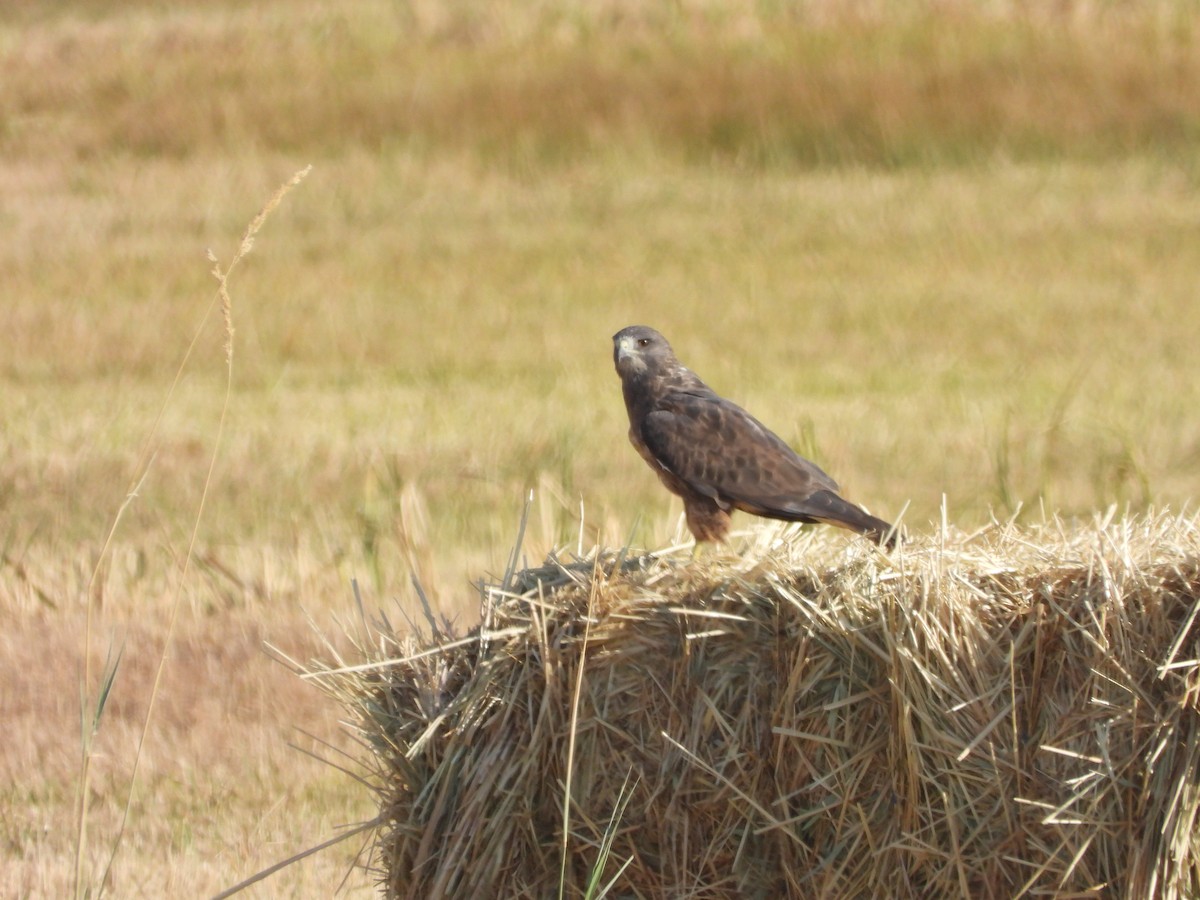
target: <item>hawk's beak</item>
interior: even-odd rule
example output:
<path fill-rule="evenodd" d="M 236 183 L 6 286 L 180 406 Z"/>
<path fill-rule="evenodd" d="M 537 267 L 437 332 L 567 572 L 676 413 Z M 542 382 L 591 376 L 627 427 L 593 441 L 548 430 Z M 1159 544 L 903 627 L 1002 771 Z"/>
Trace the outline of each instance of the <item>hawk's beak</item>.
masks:
<path fill-rule="evenodd" d="M 614 355 L 617 370 L 622 376 L 638 374 L 646 370 L 646 362 L 641 354 L 634 338 L 630 337 L 622 337 L 616 343 Z"/>

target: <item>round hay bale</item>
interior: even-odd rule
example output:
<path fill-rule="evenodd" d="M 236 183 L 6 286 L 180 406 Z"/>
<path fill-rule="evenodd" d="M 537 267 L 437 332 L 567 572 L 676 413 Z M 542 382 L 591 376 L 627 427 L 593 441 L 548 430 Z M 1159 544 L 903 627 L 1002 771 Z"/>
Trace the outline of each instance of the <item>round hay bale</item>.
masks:
<path fill-rule="evenodd" d="M 386 626 L 367 667 L 321 675 L 353 709 L 371 749 L 385 819 L 378 845 L 382 881 L 390 898 L 589 896 L 610 882 L 613 896 L 651 898 L 1024 896 L 1193 897 L 1200 895 L 1200 716 L 1200 536 L 1194 520 L 1163 515 L 1067 530 L 1057 522 L 1032 531 L 1000 526 L 971 536 L 944 532 L 884 556 L 860 541 L 767 526 L 753 534 L 743 554 L 691 560 L 679 553 L 623 559 L 609 552 L 529 570 L 483 590 L 483 625 L 466 636 L 401 637 Z"/>

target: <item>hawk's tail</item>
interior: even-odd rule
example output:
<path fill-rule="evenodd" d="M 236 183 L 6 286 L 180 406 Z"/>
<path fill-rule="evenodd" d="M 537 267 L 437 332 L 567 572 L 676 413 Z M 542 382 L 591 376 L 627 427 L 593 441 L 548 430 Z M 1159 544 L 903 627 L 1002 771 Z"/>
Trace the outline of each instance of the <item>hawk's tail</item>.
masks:
<path fill-rule="evenodd" d="M 899 530 L 884 520 L 871 515 L 856 505 L 852 504 L 830 491 L 819 491 L 805 500 L 805 506 L 809 508 L 808 513 L 813 519 L 860 533 L 886 549 L 893 550 L 900 541 Z"/>
<path fill-rule="evenodd" d="M 902 540 L 899 529 L 885 521 L 876 517 L 863 513 L 864 518 L 870 523 L 870 530 L 861 532 L 877 544 L 888 550 L 894 550 Z"/>

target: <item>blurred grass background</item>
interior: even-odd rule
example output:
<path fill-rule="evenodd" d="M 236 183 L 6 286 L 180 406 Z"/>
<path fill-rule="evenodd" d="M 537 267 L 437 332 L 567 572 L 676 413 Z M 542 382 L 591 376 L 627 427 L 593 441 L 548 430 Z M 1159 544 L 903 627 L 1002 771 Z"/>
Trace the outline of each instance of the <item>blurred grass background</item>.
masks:
<path fill-rule="evenodd" d="M 79 624 L 89 575 L 174 373 L 214 291 L 206 249 L 228 260 L 246 223 L 280 182 L 310 162 L 314 172 L 272 217 L 234 283 L 235 391 L 188 599 L 188 640 L 211 655 L 273 639 L 302 653 L 316 646 L 306 623 L 350 610 L 349 578 L 358 577 L 371 604 L 409 603 L 414 570 L 446 612 L 468 622 L 475 611 L 469 581 L 503 567 L 527 489 L 537 488 L 529 557 L 562 542 L 664 544 L 679 511 L 629 446 L 609 335 L 634 321 L 664 330 L 687 365 L 831 471 L 851 497 L 919 532 L 942 513 L 966 529 L 998 516 L 1190 505 L 1200 456 L 1195 345 L 1200 329 L 1200 10 L 1194 2 L 943 3 L 625 2 L 160 2 L 18 0 L 0 10 L 0 537 L 0 618 L 11 634 L 5 666 L 28 673 L 52 647 L 62 662 L 43 683 L 7 678 L 1 711 L 16 735 L 0 758 L 17 814 L 0 827 L 0 891 L 55 895 L 69 847 L 72 745 L 44 741 L 45 722 L 75 716 Z M 223 398 L 223 334 L 213 323 L 166 414 L 152 471 L 126 516 L 94 600 L 115 633 L 136 619 L 147 655 L 196 512 Z M 172 842 L 174 882 L 153 868 L 158 839 L 128 849 L 123 882 L 209 893 L 229 883 L 229 866 L 204 871 L 198 860 L 233 859 L 241 876 L 324 836 L 314 832 L 257 843 L 266 812 L 248 797 L 216 822 Z M 322 713 L 316 694 L 246 718 L 246 762 L 283 806 L 323 784 L 320 815 L 368 816 L 370 806 L 321 766 L 282 747 L 292 723 Z M 167 728 L 152 774 L 171 821 L 192 819 L 207 793 L 174 777 L 190 765 L 215 796 L 239 775 L 206 775 L 204 739 L 173 757 Z M 237 691 L 288 691 L 289 674 L 248 651 Z M 344 855 L 273 889 L 325 893 Z M 211 713 L 214 744 L 247 707 L 234 689 Z M 114 785 L 129 750 L 113 729 Z"/>

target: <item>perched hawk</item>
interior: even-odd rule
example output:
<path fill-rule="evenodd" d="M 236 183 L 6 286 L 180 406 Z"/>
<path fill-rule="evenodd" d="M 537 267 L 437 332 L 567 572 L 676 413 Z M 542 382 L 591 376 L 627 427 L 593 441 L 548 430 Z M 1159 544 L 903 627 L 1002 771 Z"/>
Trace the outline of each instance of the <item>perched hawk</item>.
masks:
<path fill-rule="evenodd" d="M 798 456 L 785 442 L 739 406 L 719 396 L 678 361 L 664 336 L 646 326 L 629 326 L 614 335 L 614 359 L 630 421 L 629 439 L 669 490 L 683 498 L 687 524 L 697 541 L 722 541 L 730 527 L 730 510 L 739 509 L 759 516 L 797 522 L 831 524 L 866 535 L 876 543 L 895 546 L 893 526 L 839 497 L 837 484 L 816 465 Z"/>

